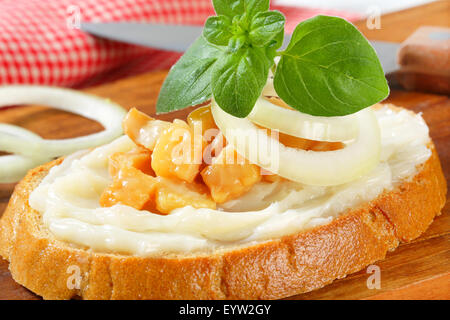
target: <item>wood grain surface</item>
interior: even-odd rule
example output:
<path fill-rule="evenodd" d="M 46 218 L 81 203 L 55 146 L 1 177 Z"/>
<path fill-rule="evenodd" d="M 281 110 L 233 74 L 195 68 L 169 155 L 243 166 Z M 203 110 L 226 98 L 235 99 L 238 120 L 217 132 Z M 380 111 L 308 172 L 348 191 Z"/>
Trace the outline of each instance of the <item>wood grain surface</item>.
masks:
<path fill-rule="evenodd" d="M 433 223 L 423 235 L 410 243 L 402 245 L 383 260 L 376 263 L 381 271 L 381 289 L 367 289 L 367 280 L 370 275 L 364 270 L 348 276 L 344 279 L 338 280 L 326 287 L 312 292 L 292 297 L 291 299 L 450 299 L 450 207 L 448 194 L 447 202 L 441 216 L 437 217 Z M 12 123 L 32 130 L 47 138 L 63 138 L 89 134 L 103 129 L 100 125 L 92 121 L 67 113 L 51 109 L 44 106 L 28 106 L 8 109 L 0 111 L 0 122 Z M 430 128 L 430 134 L 436 145 L 447 181 L 450 186 L 450 98 L 445 96 L 397 90 L 393 90 L 387 101 L 423 114 L 423 116 Z M 386 15 L 381 18 L 381 29 L 370 30 L 364 20 L 357 23 L 358 28 L 370 39 L 399 42 L 404 40 L 417 28 L 422 25 L 449 26 L 450 16 L 450 1 L 438 1 L 426 5 Z M 167 71 L 162 71 L 142 75 L 85 90 L 86 91 L 112 100 L 128 108 L 135 107 L 150 114 L 154 114 L 157 95 Z M 41 299 L 15 282 L 8 271 L 8 263 L 0 258 L 0 299 Z M 5 208 L 15 185 L 0 185 L 0 216 Z M 163 119 L 184 118 L 190 110 L 185 110 L 160 116 Z"/>

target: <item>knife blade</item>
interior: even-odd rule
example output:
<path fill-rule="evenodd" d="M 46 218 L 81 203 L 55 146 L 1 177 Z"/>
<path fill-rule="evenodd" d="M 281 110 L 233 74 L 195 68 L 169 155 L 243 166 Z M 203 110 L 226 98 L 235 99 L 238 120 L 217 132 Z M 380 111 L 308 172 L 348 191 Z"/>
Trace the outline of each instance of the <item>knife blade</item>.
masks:
<path fill-rule="evenodd" d="M 193 43 L 196 38 L 202 34 L 203 26 L 185 25 L 177 25 L 159 24 L 132 22 L 110 22 L 106 23 L 81 23 L 81 30 L 102 38 L 122 42 L 171 51 L 184 52 Z M 399 44 L 390 42 L 378 41 L 369 41 L 376 51 L 381 62 L 385 74 L 391 73 L 398 69 L 397 58 L 397 52 L 399 48 Z M 282 48 L 286 47 L 290 40 L 291 36 L 286 34 Z"/>
<path fill-rule="evenodd" d="M 203 26 L 185 25 L 149 24 L 150 23 L 127 22 L 112 22 L 110 23 L 81 23 L 81 30 L 102 38 L 138 45 L 171 51 L 184 52 L 202 32 Z"/>

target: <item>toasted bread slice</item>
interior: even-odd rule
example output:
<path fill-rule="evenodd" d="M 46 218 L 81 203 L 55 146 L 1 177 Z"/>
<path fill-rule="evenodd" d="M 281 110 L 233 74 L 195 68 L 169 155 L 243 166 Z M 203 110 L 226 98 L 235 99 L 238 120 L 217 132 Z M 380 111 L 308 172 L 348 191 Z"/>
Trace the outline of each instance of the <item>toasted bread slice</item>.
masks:
<path fill-rule="evenodd" d="M 55 239 L 43 224 L 42 214 L 30 207 L 28 201 L 30 194 L 40 183 L 52 167 L 61 163 L 60 159 L 34 169 L 18 184 L 7 208 L 0 221 L 0 254 L 11 263 L 9 267 L 14 280 L 46 299 L 70 299 L 78 296 L 84 299 L 277 299 L 317 289 L 385 257 L 387 252 L 396 248 L 400 242 L 410 241 L 424 232 L 445 204 L 447 188 L 435 147 L 431 141 L 428 146 L 432 152 L 430 158 L 418 167 L 417 174 L 402 182 L 393 190 L 384 192 L 375 199 L 360 206 L 344 212 L 328 224 L 320 226 L 295 234 L 257 244 L 216 251 L 212 254 L 184 254 L 147 257 L 93 252 Z"/>

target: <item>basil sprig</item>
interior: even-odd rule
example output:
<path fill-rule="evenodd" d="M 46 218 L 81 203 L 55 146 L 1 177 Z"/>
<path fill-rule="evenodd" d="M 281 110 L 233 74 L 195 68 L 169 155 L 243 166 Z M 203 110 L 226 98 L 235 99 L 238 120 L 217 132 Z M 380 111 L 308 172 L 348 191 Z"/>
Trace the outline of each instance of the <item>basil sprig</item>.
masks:
<path fill-rule="evenodd" d="M 317 116 L 340 116 L 353 113 L 376 103 L 388 96 L 389 90 L 381 65 L 374 50 L 365 38 L 353 25 L 341 18 L 325 16 L 317 16 L 300 23 L 296 28 L 285 51 L 276 52 L 283 42 L 285 17 L 278 11 L 269 11 L 269 0 L 212 0 L 217 16 L 207 18 L 203 33 L 172 68 L 163 85 L 158 98 L 157 109 L 159 113 L 178 110 L 207 101 L 213 96 L 219 106 L 228 113 L 238 117 L 246 117 L 251 111 L 267 80 L 269 70 L 274 66 L 274 58 L 280 55 L 280 60 L 274 74 L 274 86 L 277 93 L 288 105 L 302 112 Z"/>

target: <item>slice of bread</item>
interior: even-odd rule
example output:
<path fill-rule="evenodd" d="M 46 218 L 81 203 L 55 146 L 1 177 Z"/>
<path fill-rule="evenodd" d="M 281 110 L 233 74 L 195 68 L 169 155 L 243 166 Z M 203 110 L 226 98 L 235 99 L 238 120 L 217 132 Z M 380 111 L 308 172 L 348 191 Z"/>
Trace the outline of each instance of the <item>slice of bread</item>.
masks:
<path fill-rule="evenodd" d="M 432 142 L 428 146 L 432 152 L 431 157 L 417 168 L 417 174 L 397 186 L 394 190 L 386 191 L 373 200 L 343 213 L 330 223 L 299 233 L 249 246 L 217 251 L 213 254 L 186 254 L 174 256 L 144 257 L 92 252 L 55 239 L 43 224 L 41 214 L 30 207 L 28 201 L 30 194 L 40 183 L 52 167 L 61 163 L 60 159 L 34 169 L 18 184 L 7 208 L 0 221 L 0 254 L 11 263 L 9 267 L 14 280 L 46 299 L 69 299 L 77 296 L 86 299 L 277 299 L 317 289 L 384 258 L 387 252 L 396 248 L 400 242 L 410 241 L 424 232 L 445 204 L 447 188 L 437 153 Z"/>

